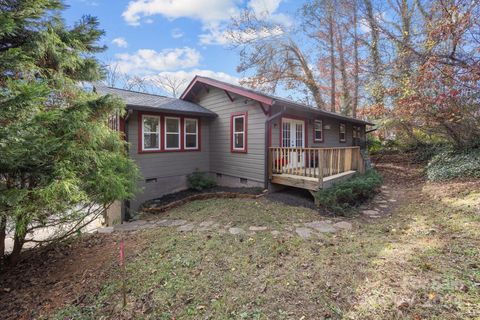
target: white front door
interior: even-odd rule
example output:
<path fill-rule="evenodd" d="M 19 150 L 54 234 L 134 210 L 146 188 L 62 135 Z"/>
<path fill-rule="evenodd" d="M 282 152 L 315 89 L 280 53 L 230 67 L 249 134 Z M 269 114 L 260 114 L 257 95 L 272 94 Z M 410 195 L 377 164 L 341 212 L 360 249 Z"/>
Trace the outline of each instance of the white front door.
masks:
<path fill-rule="evenodd" d="M 282 121 L 282 147 L 287 148 L 303 148 L 305 141 L 305 134 L 304 121 L 300 120 L 291 119 L 287 119 L 283 118 Z M 288 152 L 288 157 L 286 166 L 288 169 L 298 167 L 304 167 L 305 163 L 304 150 L 303 152 L 297 149 L 293 149 Z"/>

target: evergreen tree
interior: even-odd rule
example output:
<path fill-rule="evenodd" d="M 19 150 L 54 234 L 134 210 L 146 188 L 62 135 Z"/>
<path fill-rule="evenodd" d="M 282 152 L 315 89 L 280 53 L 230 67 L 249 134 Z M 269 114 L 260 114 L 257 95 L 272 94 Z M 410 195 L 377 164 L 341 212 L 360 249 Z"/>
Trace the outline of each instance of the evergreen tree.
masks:
<path fill-rule="evenodd" d="M 67 27 L 60 15 L 65 6 L 58 0 L 6 0 L 0 2 L 0 259 L 5 256 L 4 243 L 6 231 L 14 231 L 14 248 L 9 258 L 10 262 L 15 262 L 26 240 L 26 235 L 38 228 L 48 226 L 64 226 L 49 241 L 62 239 L 76 232 L 93 218 L 97 217 L 114 201 L 131 197 L 134 193 L 138 171 L 134 163 L 126 155 L 124 142 L 119 133 L 108 128 L 107 121 L 110 115 L 124 112 L 124 106 L 121 101 L 111 96 L 100 97 L 83 89 L 81 83 L 100 80 L 104 74 L 93 54 L 106 49 L 97 44 L 103 33 L 96 18 L 87 15 L 71 27 Z"/>

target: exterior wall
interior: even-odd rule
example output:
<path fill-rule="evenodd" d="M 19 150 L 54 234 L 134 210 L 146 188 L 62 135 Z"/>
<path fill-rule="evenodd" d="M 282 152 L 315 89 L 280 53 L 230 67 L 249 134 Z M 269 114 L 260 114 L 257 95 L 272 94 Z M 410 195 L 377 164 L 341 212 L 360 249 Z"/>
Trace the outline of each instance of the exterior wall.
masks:
<path fill-rule="evenodd" d="M 293 118 L 303 120 L 305 120 L 306 126 L 306 139 L 307 143 L 306 146 L 311 147 L 345 147 L 354 145 L 353 136 L 353 128 L 354 124 L 348 122 L 326 117 L 322 117 L 306 113 L 295 111 L 287 112 L 282 118 Z M 276 147 L 280 146 L 281 118 L 277 118 L 271 122 L 271 146 Z M 323 120 L 323 142 L 315 142 L 313 133 L 314 127 L 314 120 Z M 346 123 L 346 142 L 340 142 L 339 135 L 339 131 L 340 123 Z M 365 131 L 365 126 L 360 124 L 362 135 Z"/>
<path fill-rule="evenodd" d="M 186 176 L 196 170 L 204 172 L 208 172 L 210 167 L 209 160 L 209 125 L 210 119 L 204 118 L 200 118 L 200 151 L 168 151 L 148 153 L 139 153 L 138 137 L 139 133 L 138 122 L 139 113 L 135 110 L 128 120 L 128 142 L 130 143 L 129 154 L 139 167 L 142 177 L 138 184 L 141 189 L 142 189 L 130 203 L 130 209 L 136 211 L 143 202 L 156 198 L 166 194 L 182 190 L 187 188 L 187 181 Z M 146 179 L 157 179 L 152 181 L 147 182 Z"/>
<path fill-rule="evenodd" d="M 218 117 L 212 120 L 209 127 L 210 157 L 210 171 L 214 174 L 219 173 L 226 177 L 230 177 L 227 183 L 226 178 L 218 179 L 218 183 L 230 186 L 246 186 L 240 182 L 240 178 L 248 180 L 247 183 L 254 183 L 263 185 L 264 181 L 265 167 L 264 161 L 265 145 L 265 123 L 266 117 L 258 103 L 237 95 L 231 94 L 234 101 L 232 102 L 223 90 L 210 87 L 208 94 L 204 90 L 197 103 L 210 110 L 218 114 Z M 237 153 L 231 151 L 231 126 L 230 122 L 232 114 L 247 112 L 247 153 Z"/>

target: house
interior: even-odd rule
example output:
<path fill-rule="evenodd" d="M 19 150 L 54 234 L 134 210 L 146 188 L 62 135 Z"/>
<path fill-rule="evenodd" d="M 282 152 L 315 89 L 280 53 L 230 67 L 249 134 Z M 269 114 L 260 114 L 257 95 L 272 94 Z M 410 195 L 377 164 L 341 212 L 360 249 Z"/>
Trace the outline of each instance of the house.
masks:
<path fill-rule="evenodd" d="M 187 176 L 196 170 L 210 174 L 219 185 L 230 186 L 259 187 L 273 189 L 283 185 L 303 188 L 313 192 L 365 169 L 360 147 L 365 140 L 366 126 L 372 123 L 330 112 L 206 77 L 196 76 L 190 83 L 179 99 L 100 86 L 95 87 L 98 93 L 116 95 L 123 99 L 129 111 L 123 119 L 114 119 L 112 125 L 122 131 L 129 144 L 129 154 L 137 163 L 144 179 L 138 182 L 142 190 L 135 199 L 124 205 L 124 210 L 136 210 L 145 201 L 187 188 Z"/>

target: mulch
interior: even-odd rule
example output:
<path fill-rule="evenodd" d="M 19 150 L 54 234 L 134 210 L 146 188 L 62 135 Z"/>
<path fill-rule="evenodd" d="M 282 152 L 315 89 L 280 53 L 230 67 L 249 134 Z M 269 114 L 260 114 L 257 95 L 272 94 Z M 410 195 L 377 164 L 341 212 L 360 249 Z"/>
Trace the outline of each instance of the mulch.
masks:
<path fill-rule="evenodd" d="M 147 212 L 163 212 L 167 210 L 160 210 L 164 207 L 168 207 L 172 208 L 194 200 L 208 199 L 215 198 L 215 195 L 218 195 L 218 198 L 227 198 L 242 197 L 242 195 L 249 195 L 256 196 L 262 194 L 263 189 L 259 188 L 252 188 L 242 187 L 238 188 L 232 187 L 222 187 L 218 186 L 200 191 L 191 189 L 185 190 L 165 195 L 159 198 L 150 200 L 144 203 L 140 211 Z M 230 196 L 226 195 L 230 193 Z"/>

